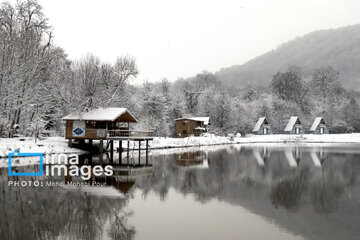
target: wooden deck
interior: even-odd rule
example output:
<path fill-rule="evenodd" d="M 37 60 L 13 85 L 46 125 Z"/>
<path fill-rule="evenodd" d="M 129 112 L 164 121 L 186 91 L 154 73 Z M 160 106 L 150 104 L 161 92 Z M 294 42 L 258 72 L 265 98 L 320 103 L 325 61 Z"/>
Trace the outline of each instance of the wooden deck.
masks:
<path fill-rule="evenodd" d="M 104 140 L 130 140 L 134 141 L 149 140 L 153 140 L 153 131 L 148 131 L 142 130 L 144 131 L 126 130 L 114 130 L 98 129 L 94 129 L 86 128 L 85 131 L 85 137 L 70 137 L 73 139 L 83 139 Z"/>
<path fill-rule="evenodd" d="M 153 140 L 153 132 L 151 131 L 144 131 L 124 130 L 107 130 L 107 135 L 106 139 L 111 140 L 131 140 L 135 141 L 144 140 Z"/>

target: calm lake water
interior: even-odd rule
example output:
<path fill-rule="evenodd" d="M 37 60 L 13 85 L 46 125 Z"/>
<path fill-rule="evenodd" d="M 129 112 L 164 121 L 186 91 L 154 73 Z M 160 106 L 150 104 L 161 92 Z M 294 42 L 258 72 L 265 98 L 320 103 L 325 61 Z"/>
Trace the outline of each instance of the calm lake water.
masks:
<path fill-rule="evenodd" d="M 304 239 L 330 240 L 332 239 L 360 239 L 360 145 L 310 145 L 306 146 L 288 145 L 236 145 L 226 146 L 154 151 L 150 153 L 147 166 L 124 168 L 116 165 L 115 177 L 94 179 L 107 187 L 46 186 L 40 187 L 29 186 L 25 187 L 8 186 L 8 180 L 18 180 L 14 177 L 8 177 L 6 168 L 0 168 L 0 239 L 162 239 L 260 239 L 273 240 Z M 58 177 L 18 177 L 19 180 L 30 180 L 49 181 L 61 183 L 69 182 L 84 183 L 80 178 Z M 38 169 L 37 165 L 20 167 L 18 171 L 30 171 Z M 130 154 L 130 163 L 138 164 L 138 156 Z M 96 164 L 99 160 L 99 156 L 91 156 L 91 163 Z M 140 162 L 143 166 L 146 162 L 145 156 L 140 156 Z M 117 154 L 115 152 L 115 165 L 119 163 Z M 89 157 L 83 157 L 86 165 L 89 161 Z"/>

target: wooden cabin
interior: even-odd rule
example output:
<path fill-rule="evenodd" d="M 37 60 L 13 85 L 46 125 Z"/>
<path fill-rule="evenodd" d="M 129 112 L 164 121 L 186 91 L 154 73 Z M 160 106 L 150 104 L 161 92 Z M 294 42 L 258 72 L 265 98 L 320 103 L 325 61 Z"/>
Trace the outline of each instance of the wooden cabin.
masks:
<path fill-rule="evenodd" d="M 300 121 L 299 117 L 295 116 L 292 116 L 289 120 L 289 121 L 286 126 L 284 130 L 284 133 L 287 134 L 304 134 L 304 132 L 301 121 Z"/>
<path fill-rule="evenodd" d="M 317 134 L 329 134 L 329 131 L 326 123 L 322 117 L 316 117 L 310 129 L 310 133 Z"/>
<path fill-rule="evenodd" d="M 84 112 L 75 112 L 68 115 L 63 118 L 64 121 L 66 121 L 66 129 L 65 133 L 66 139 L 106 139 L 109 137 L 122 136 L 126 137 L 131 135 L 130 127 L 130 123 L 136 123 L 137 121 L 135 117 L 125 108 L 99 108 Z"/>
<path fill-rule="evenodd" d="M 272 133 L 269 122 L 267 121 L 266 117 L 260 117 L 257 122 L 253 130 L 252 131 L 253 134 L 263 135 L 267 135 L 272 134 Z"/>
<path fill-rule="evenodd" d="M 210 118 L 208 117 L 192 117 L 188 118 L 183 118 L 175 119 L 176 123 L 176 137 L 181 138 L 187 137 L 192 135 L 195 136 L 200 136 L 202 132 L 203 133 L 207 132 L 208 131 L 208 127 L 211 123 L 210 122 Z"/>

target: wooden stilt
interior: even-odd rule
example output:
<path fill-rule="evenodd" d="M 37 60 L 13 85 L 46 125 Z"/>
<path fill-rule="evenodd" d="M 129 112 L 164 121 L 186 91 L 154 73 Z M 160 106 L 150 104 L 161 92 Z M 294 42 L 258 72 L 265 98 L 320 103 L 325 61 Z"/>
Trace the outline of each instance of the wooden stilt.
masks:
<path fill-rule="evenodd" d="M 112 139 L 110 142 L 110 157 L 111 165 L 113 162 L 113 156 L 114 144 Z"/>
<path fill-rule="evenodd" d="M 72 139 L 68 139 L 68 145 L 71 149 L 73 146 L 73 144 Z"/>
<path fill-rule="evenodd" d="M 90 139 L 88 141 L 89 150 L 91 151 L 92 149 L 92 145 L 93 141 L 94 140 Z"/>
<path fill-rule="evenodd" d="M 119 165 L 123 164 L 122 163 L 122 142 L 123 141 L 119 140 Z"/>
<path fill-rule="evenodd" d="M 146 140 L 146 165 L 148 165 L 148 140 Z"/>
<path fill-rule="evenodd" d="M 92 155 L 90 152 L 88 159 L 88 164 L 91 165 L 92 165 Z"/>
<path fill-rule="evenodd" d="M 140 166 L 140 162 L 141 150 L 141 140 L 139 140 L 138 149 L 139 147 L 138 154 L 139 154 L 138 159 L 138 163 Z"/>
<path fill-rule="evenodd" d="M 129 154 L 130 146 L 130 142 L 128 139 L 127 144 L 127 165 L 129 165 Z"/>
<path fill-rule="evenodd" d="M 101 138 L 100 143 L 100 147 L 99 145 L 100 149 L 100 154 L 99 159 L 100 157 L 100 163 L 104 162 L 103 161 L 103 141 Z"/>

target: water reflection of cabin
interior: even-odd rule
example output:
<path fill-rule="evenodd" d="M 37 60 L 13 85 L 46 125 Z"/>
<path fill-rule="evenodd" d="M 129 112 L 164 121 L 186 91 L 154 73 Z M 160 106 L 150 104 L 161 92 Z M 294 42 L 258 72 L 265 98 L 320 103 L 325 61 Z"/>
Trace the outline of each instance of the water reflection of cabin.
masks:
<path fill-rule="evenodd" d="M 296 145 L 295 149 L 291 148 L 286 148 L 284 151 L 285 156 L 289 163 L 290 167 L 297 167 L 302 157 L 302 154 L 299 147 L 297 146 Z"/>
<path fill-rule="evenodd" d="M 176 125 L 176 135 L 178 138 L 182 138 L 187 137 L 192 135 L 196 136 L 200 136 L 201 134 L 207 132 L 208 128 L 208 125 L 210 125 L 210 118 L 208 117 L 192 117 L 188 118 L 183 118 L 175 119 Z"/>
<path fill-rule="evenodd" d="M 196 151 L 194 152 L 186 152 L 177 154 L 176 159 L 176 165 L 181 166 L 187 167 L 190 166 L 199 165 L 203 163 L 203 162 L 206 158 L 206 156 L 205 152 L 201 151 Z"/>
<path fill-rule="evenodd" d="M 294 116 L 290 118 L 289 121 L 286 126 L 284 130 L 284 133 L 289 134 L 304 134 L 304 133 L 301 121 L 300 121 L 299 117 L 295 116 Z"/>
<path fill-rule="evenodd" d="M 310 133 L 317 134 L 329 134 L 329 131 L 326 123 L 322 117 L 316 117 L 310 129 Z"/>
<path fill-rule="evenodd" d="M 114 187 L 122 193 L 127 194 L 136 184 L 137 179 L 147 177 L 151 177 L 153 174 L 153 169 L 150 165 L 150 167 L 143 167 L 139 168 L 131 166 L 127 167 L 114 167 L 114 171 L 113 176 L 102 176 L 94 177 L 94 179 L 90 180 L 90 184 L 95 181 L 96 182 L 101 183 L 105 183 L 106 186 L 112 186 Z"/>
<path fill-rule="evenodd" d="M 266 163 L 270 157 L 270 151 L 265 147 L 261 148 L 263 149 L 257 148 L 253 148 L 253 155 L 254 155 L 257 162 L 261 167 L 265 166 Z"/>
<path fill-rule="evenodd" d="M 267 135 L 272 134 L 269 122 L 268 121 L 266 118 L 267 117 L 260 117 L 257 122 L 252 132 L 254 134 L 263 135 Z"/>

